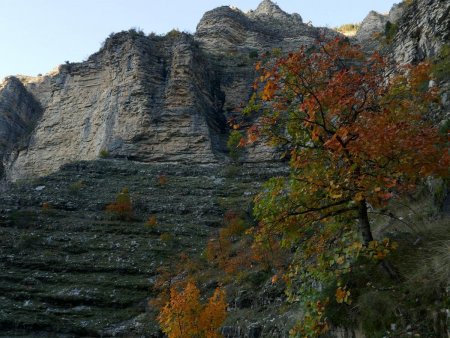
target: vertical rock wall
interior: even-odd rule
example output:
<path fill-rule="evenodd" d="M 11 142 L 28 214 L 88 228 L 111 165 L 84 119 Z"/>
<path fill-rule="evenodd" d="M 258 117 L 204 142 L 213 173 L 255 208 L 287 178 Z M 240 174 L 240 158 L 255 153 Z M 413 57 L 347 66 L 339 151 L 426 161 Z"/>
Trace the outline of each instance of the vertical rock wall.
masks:
<path fill-rule="evenodd" d="M 216 162 L 216 148 L 220 148 L 224 122 L 221 113 L 221 98 L 213 76 L 208 67 L 208 62 L 201 55 L 192 38 L 184 34 L 162 38 L 157 37 L 149 38 L 135 32 L 118 33 L 106 41 L 104 47 L 85 62 L 60 66 L 57 75 L 30 80 L 25 86 L 39 100 L 43 110 L 43 114 L 29 141 L 27 148 L 18 149 L 8 160 L 8 174 L 11 179 L 47 174 L 58 169 L 61 164 L 82 159 L 89 160 L 97 158 L 102 150 L 113 156 L 143 161 L 177 161 Z"/>

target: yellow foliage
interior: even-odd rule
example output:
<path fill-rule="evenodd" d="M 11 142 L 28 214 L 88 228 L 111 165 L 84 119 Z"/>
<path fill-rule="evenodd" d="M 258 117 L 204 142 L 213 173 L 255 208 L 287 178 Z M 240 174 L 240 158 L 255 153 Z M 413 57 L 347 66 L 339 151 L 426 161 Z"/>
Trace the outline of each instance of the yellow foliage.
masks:
<path fill-rule="evenodd" d="M 152 228 L 158 225 L 157 219 L 155 215 L 151 215 L 148 219 L 146 223 L 146 226 Z"/>
<path fill-rule="evenodd" d="M 158 319 L 163 332 L 167 334 L 169 338 L 182 338 L 195 337 L 218 338 L 223 336 L 217 331 L 225 319 L 226 315 L 225 291 L 217 288 L 207 304 L 203 305 L 200 302 L 200 293 L 194 282 L 189 281 L 184 290 L 178 291 L 176 287 L 170 288 L 170 299 L 161 310 Z"/>

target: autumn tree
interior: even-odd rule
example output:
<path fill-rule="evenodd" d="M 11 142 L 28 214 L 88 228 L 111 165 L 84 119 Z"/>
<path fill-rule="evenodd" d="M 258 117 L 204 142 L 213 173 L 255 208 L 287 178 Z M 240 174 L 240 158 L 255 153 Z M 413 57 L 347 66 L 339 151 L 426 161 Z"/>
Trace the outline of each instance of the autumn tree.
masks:
<path fill-rule="evenodd" d="M 124 188 L 117 194 L 115 202 L 111 203 L 112 204 L 107 205 L 106 210 L 111 213 L 117 216 L 120 220 L 124 220 L 128 221 L 133 218 L 133 209 L 130 195 L 129 194 L 128 188 Z"/>
<path fill-rule="evenodd" d="M 171 287 L 170 292 L 170 299 L 161 310 L 159 315 L 158 320 L 164 333 L 170 338 L 186 338 L 190 337 L 209 338 L 218 338 L 222 336 L 218 331 L 226 316 L 226 309 L 225 292 L 219 288 L 216 289 L 211 297 L 205 305 L 200 304 L 200 292 L 193 281 L 189 281 L 184 289 L 178 290 L 176 286 Z"/>
<path fill-rule="evenodd" d="M 263 112 L 254 126 L 248 130 L 247 144 L 261 138 L 281 151 L 290 161 L 290 176 L 271 179 L 255 200 L 255 212 L 259 225 L 256 241 L 261 237 L 275 238 L 284 247 L 296 251 L 290 270 L 285 273 L 292 299 L 309 299 L 305 295 L 317 293 L 331 280 L 337 281 L 334 296 L 337 303 L 350 303 L 352 291 L 348 285 L 339 283 L 339 277 L 353 270 L 357 257 L 364 256 L 382 263 L 391 276 L 395 278 L 395 272 L 384 260 L 387 254 L 395 248 L 395 243 L 387 239 L 383 241 L 374 239 L 369 216 L 369 209 L 387 205 L 388 201 L 412 190 L 421 178 L 432 175 L 448 175 L 449 156 L 445 137 L 425 118 L 431 107 L 436 104 L 438 96 L 437 88 L 429 86 L 430 67 L 427 63 L 401 68 L 396 76 L 386 77 L 386 61 L 377 54 L 367 58 L 359 48 L 339 39 L 321 42 L 309 48 L 303 47 L 296 52 L 272 61 L 259 62 L 256 67 L 260 74 L 254 85 L 255 93 L 246 111 Z M 319 334 L 327 330 L 328 325 L 323 315 L 327 301 L 312 297 L 302 327 L 296 331 L 306 335 Z"/>

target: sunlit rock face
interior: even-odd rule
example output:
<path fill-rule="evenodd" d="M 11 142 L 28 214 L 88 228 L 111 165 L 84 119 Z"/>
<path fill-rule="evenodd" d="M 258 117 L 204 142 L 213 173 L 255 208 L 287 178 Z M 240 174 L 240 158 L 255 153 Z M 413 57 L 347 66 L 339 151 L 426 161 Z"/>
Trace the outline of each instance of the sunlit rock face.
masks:
<path fill-rule="evenodd" d="M 245 13 L 236 8 L 225 6 L 206 12 L 198 25 L 194 37 L 219 74 L 220 88 L 224 94 L 224 104 L 223 109 L 226 117 L 239 113 L 246 104 L 252 94 L 252 84 L 255 78 L 254 66 L 256 61 L 265 53 L 275 56 L 298 49 L 302 45 L 310 46 L 320 38 L 328 38 L 336 36 L 336 32 L 326 28 L 317 28 L 303 23 L 302 19 L 299 14 L 289 14 L 283 11 L 273 1 L 265 0 L 255 10 Z M 245 155 L 245 161 L 256 162 L 274 160 L 277 156 L 272 149 L 261 144 L 257 145 L 248 149 Z"/>
<path fill-rule="evenodd" d="M 104 47 L 85 62 L 60 66 L 58 74 L 26 83 L 28 91 L 34 95 L 44 109 L 42 116 L 31 137 L 27 148 L 18 150 L 13 160 L 9 164 L 8 171 L 12 179 L 49 173 L 59 168 L 62 163 L 83 159 L 95 159 L 103 149 L 112 156 L 144 161 L 179 161 L 216 162 L 215 150 L 220 148 L 218 140 L 225 124 L 221 115 L 221 95 L 208 68 L 208 64 L 190 36 L 183 34 L 166 38 L 149 38 L 133 32 L 118 33 L 107 40 Z"/>
<path fill-rule="evenodd" d="M 374 11 L 371 11 L 362 22 L 360 28 L 355 37 L 358 42 L 366 49 L 372 51 L 379 49 L 383 49 L 388 50 L 393 60 L 398 64 L 403 64 L 421 61 L 428 57 L 436 55 L 442 46 L 450 41 L 450 2 L 442 0 L 415 0 L 407 2 L 402 2 L 393 6 L 388 14 L 381 14 Z M 393 26 L 390 30 L 391 35 L 388 40 L 381 43 L 386 37 L 387 29 L 387 24 Z"/>
<path fill-rule="evenodd" d="M 4 160 L 8 178 L 14 180 L 19 178 L 45 175 L 58 169 L 62 164 L 78 160 L 94 160 L 102 152 L 112 157 L 148 162 L 175 162 L 213 163 L 226 158 L 227 117 L 231 113 L 240 111 L 251 94 L 251 84 L 254 78 L 254 65 L 259 55 L 276 48 L 280 51 L 294 50 L 303 44 L 309 45 L 322 34 L 335 35 L 331 30 L 315 28 L 304 24 L 299 14 L 287 14 L 271 1 L 264 0 L 255 11 L 245 13 L 231 7 L 220 7 L 205 14 L 193 36 L 173 31 L 164 37 L 148 36 L 132 31 L 116 34 L 107 39 L 103 48 L 84 62 L 60 66 L 55 74 L 43 77 L 22 79 L 27 92 L 40 104 L 43 112 L 25 147 L 18 148 Z M 261 146 L 250 150 L 246 157 L 247 161 L 262 161 L 273 158 L 270 149 Z"/>
<path fill-rule="evenodd" d="M 397 24 L 398 30 L 394 38 L 392 45 L 392 54 L 396 62 L 401 63 L 407 63 L 421 61 L 428 57 L 436 55 L 443 44 L 450 42 L 450 1 L 444 0 L 414 0 L 409 5 L 405 5 L 401 17 L 397 17 Z"/>
<path fill-rule="evenodd" d="M 362 45 L 369 51 L 373 51 L 376 49 L 380 48 L 380 42 L 378 36 L 384 33 L 386 25 L 389 20 L 387 15 L 383 15 L 375 11 L 371 11 L 364 19 L 361 24 L 360 27 L 355 36 L 356 40 Z"/>

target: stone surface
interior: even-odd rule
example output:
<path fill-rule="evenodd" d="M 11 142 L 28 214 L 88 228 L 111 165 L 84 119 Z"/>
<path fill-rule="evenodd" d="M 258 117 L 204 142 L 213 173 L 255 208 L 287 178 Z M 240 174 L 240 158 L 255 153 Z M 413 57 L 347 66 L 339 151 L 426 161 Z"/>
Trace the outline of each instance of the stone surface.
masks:
<path fill-rule="evenodd" d="M 450 2 L 446 0 L 413 0 L 410 4 L 405 6 L 403 14 L 397 21 L 398 30 L 393 40 L 392 47 L 392 55 L 395 61 L 401 64 L 421 61 L 428 57 L 431 57 L 437 54 L 443 44 L 449 43 L 450 37 Z"/>
<path fill-rule="evenodd" d="M 227 135 L 226 118 L 240 111 L 251 93 L 256 56 L 277 49 L 282 53 L 312 42 L 321 34 L 332 36 L 337 34 L 325 28 L 315 28 L 303 23 L 300 15 L 284 13 L 274 2 L 264 0 L 256 10 L 246 13 L 232 7 L 221 7 L 205 13 L 194 36 L 173 31 L 164 37 L 146 36 L 132 30 L 110 36 L 100 51 L 83 63 L 61 65 L 54 73 L 42 77 L 10 79 L 0 86 L 0 144 L 8 178 L 17 181 L 0 184 L 0 335 L 45 336 L 71 337 L 78 336 L 160 336 L 154 317 L 156 311 L 147 305 L 147 300 L 155 295 L 154 285 L 158 267 L 174 264 L 180 251 L 200 254 L 208 237 L 221 226 L 224 212 L 229 209 L 251 210 L 251 198 L 268 177 L 287 174 L 281 163 L 263 162 L 273 158 L 271 149 L 259 145 L 249 149 L 243 160 L 252 162 L 239 167 L 227 166 L 225 143 Z M 385 21 L 398 22 L 399 28 L 391 46 L 397 62 L 416 61 L 434 54 L 448 39 L 449 1 L 415 0 L 411 6 L 394 8 L 388 16 L 370 13 L 360 33 L 361 42 L 371 48 L 373 32 L 384 32 Z M 283 290 L 272 285 L 268 276 L 248 274 L 249 282 L 229 293 L 229 316 L 223 328 L 225 337 L 284 337 L 298 317 L 298 310 L 285 304 Z M 120 222 L 105 212 L 105 207 L 125 185 L 129 189 L 136 212 L 133 222 Z M 158 227 L 150 229 L 144 225 L 148 215 L 157 215 Z M 117 159 L 95 160 L 103 149 Z M 162 233 L 170 233 L 174 242 L 163 242 Z M 46 174 L 52 175 L 33 179 L 25 179 Z M 158 183 L 162 175 L 167 183 Z"/>
<path fill-rule="evenodd" d="M 145 164 L 121 160 L 98 160 L 64 165 L 61 170 L 49 176 L 32 181 L 22 181 L 12 184 L 0 196 L 0 336 L 25 336 L 60 337 L 66 336 L 101 337 L 119 336 L 132 337 L 161 337 L 155 318 L 155 309 L 147 304 L 147 300 L 157 295 L 154 287 L 158 267 L 176 266 L 180 251 L 196 257 L 203 252 L 206 241 L 221 224 L 226 210 L 244 210 L 249 208 L 251 198 L 265 180 L 274 175 L 285 174 L 285 170 L 278 165 L 260 164 L 245 165 L 237 168 L 214 164 Z M 106 205 L 114 201 L 117 194 L 125 187 L 129 189 L 134 211 L 134 220 L 127 222 L 119 221 L 105 211 Z M 265 295 L 259 290 L 260 300 L 252 299 L 251 303 L 254 310 L 233 306 L 233 316 L 242 318 L 244 312 L 248 322 L 257 321 L 259 313 L 256 309 L 264 305 L 266 313 L 275 301 L 275 291 Z M 157 218 L 157 226 L 148 227 L 144 224 L 151 214 Z M 165 176 L 164 185 L 158 178 Z M 249 331 L 243 324 L 242 332 Z M 213 283 L 207 292 L 215 289 Z M 171 234 L 167 239 L 161 234 Z"/>
<path fill-rule="evenodd" d="M 354 38 L 366 49 L 371 52 L 375 50 L 380 48 L 380 44 L 378 36 L 384 34 L 385 28 L 388 21 L 388 16 L 379 13 L 372 10 L 364 19 L 361 24 Z"/>
<path fill-rule="evenodd" d="M 406 2 L 399 2 L 401 3 L 394 4 L 390 10 L 388 16 L 388 20 L 392 23 L 397 24 L 400 19 L 404 13 L 405 10 L 408 5 L 407 6 Z"/>
<path fill-rule="evenodd" d="M 224 133 L 224 119 L 221 113 L 221 94 L 214 84 L 215 78 L 209 70 L 207 62 L 191 37 L 185 34 L 163 38 L 156 37 L 150 38 L 131 31 L 114 35 L 107 40 L 104 47 L 85 62 L 60 66 L 58 74 L 30 81 L 25 86 L 38 99 L 44 110 L 42 116 L 33 133 L 26 149 L 18 149 L 8 164 L 8 176 L 12 179 L 42 175 L 57 170 L 61 164 L 72 161 L 96 159 L 102 150 L 108 151 L 111 156 L 128 158 L 143 161 L 177 161 L 212 162 L 216 160 L 215 151 L 220 150 L 220 139 Z"/>
<path fill-rule="evenodd" d="M 10 157 L 4 159 L 8 179 L 13 180 L 26 177 L 41 176 L 55 171 L 63 164 L 72 161 L 97 159 L 101 151 L 117 158 L 126 158 L 146 162 L 182 162 L 211 163 L 225 159 L 226 153 L 225 141 L 227 136 L 226 119 L 229 113 L 239 111 L 246 103 L 251 93 L 251 84 L 254 78 L 254 65 L 257 55 L 275 48 L 285 51 L 293 50 L 302 44 L 310 44 L 322 34 L 330 36 L 337 33 L 324 28 L 315 28 L 303 23 L 299 14 L 287 14 L 271 1 L 264 0 L 255 11 L 244 13 L 232 7 L 221 7 L 206 13 L 198 25 L 196 32 L 193 36 L 173 31 L 164 37 L 146 36 L 133 30 L 116 34 L 106 40 L 103 48 L 84 62 L 59 66 L 57 72 L 48 76 L 22 79 L 26 88 L 36 99 L 43 108 L 42 116 L 31 134 L 26 147 L 17 147 Z M 273 157 L 270 150 L 263 147 L 246 155 L 246 160 L 253 161 L 267 160 Z"/>
<path fill-rule="evenodd" d="M 41 107 L 34 97 L 28 92 L 20 80 L 14 77 L 8 77 L 0 86 L 0 158 L 8 156 L 11 151 L 14 144 L 16 148 L 27 148 L 27 137 L 32 131 L 42 111 Z M 0 179 L 3 172 L 3 166 L 0 161 Z"/>

